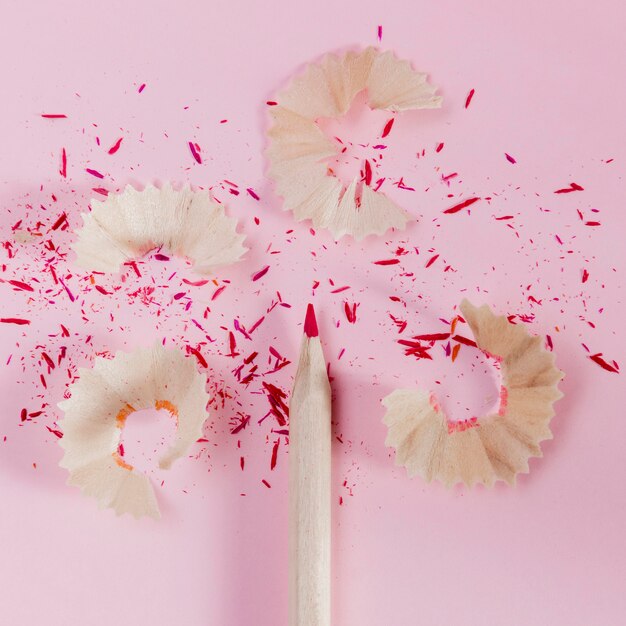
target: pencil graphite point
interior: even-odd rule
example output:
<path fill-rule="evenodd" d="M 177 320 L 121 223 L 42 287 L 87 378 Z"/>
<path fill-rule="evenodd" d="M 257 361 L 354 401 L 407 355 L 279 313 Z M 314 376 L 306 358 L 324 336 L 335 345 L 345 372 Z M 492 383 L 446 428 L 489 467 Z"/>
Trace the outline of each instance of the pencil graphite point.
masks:
<path fill-rule="evenodd" d="M 312 304 L 309 302 L 307 309 L 304 325 L 304 333 L 309 337 L 317 337 L 319 333 L 314 309 Z"/>

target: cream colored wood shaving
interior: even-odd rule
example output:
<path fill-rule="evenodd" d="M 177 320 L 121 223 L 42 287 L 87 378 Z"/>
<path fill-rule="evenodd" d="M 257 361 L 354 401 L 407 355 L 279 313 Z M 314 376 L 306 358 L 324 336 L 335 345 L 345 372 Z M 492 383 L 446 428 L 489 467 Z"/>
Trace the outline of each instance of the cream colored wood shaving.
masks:
<path fill-rule="evenodd" d="M 69 471 L 68 484 L 79 487 L 85 494 L 95 497 L 101 506 L 113 508 L 117 514 L 130 513 L 135 517 L 148 516 L 158 518 L 160 515 L 153 488 L 148 478 L 126 463 L 118 450 L 126 417 L 134 411 L 147 408 L 166 409 L 175 418 L 177 427 L 175 440 L 158 463 L 161 468 L 169 468 L 174 461 L 182 456 L 201 435 L 204 422 L 208 415 L 206 409 L 209 397 L 205 389 L 205 379 L 196 369 L 195 362 L 176 349 L 167 349 L 158 344 L 151 348 L 136 350 L 130 353 L 118 352 L 112 359 L 96 358 L 92 369 L 79 369 L 79 379 L 71 386 L 71 398 L 58 404 L 65 414 L 59 425 L 64 436 L 58 441 L 65 453 L 59 465 Z"/>
<path fill-rule="evenodd" d="M 409 476 L 420 475 L 428 482 L 436 479 L 449 487 L 461 481 L 469 486 L 479 483 L 491 486 L 500 479 L 514 486 L 517 473 L 528 473 L 528 458 L 542 456 L 540 442 L 553 437 L 549 425 L 554 414 L 553 403 L 563 396 L 557 386 L 564 374 L 555 367 L 554 355 L 544 349 L 541 337 L 530 335 L 523 324 L 511 324 L 506 317 L 494 315 L 486 304 L 478 308 L 465 300 L 460 305 L 461 312 L 473 332 L 478 348 L 501 362 L 502 386 L 500 405 L 497 412 L 463 423 L 449 422 L 433 395 L 421 390 L 398 389 L 383 399 L 383 403 L 387 410 L 383 421 L 388 427 L 386 445 L 396 449 L 396 464 L 407 468 Z"/>
<path fill-rule="evenodd" d="M 223 206 L 214 202 L 206 191 L 193 192 L 188 186 L 178 191 L 167 182 L 161 189 L 148 185 L 142 192 L 129 185 L 121 194 L 111 194 L 103 201 L 91 200 L 92 212 L 82 214 L 84 225 L 77 233 L 78 237 L 73 247 L 77 255 L 76 263 L 84 269 L 107 272 L 117 272 L 123 263 L 144 255 L 151 250 L 162 246 L 173 255 L 188 258 L 193 262 L 195 271 L 201 274 L 210 274 L 218 267 L 231 264 L 239 260 L 246 250 L 242 243 L 245 237 L 237 232 L 237 220 L 226 216 Z"/>
<path fill-rule="evenodd" d="M 371 234 L 382 235 L 391 228 L 404 229 L 410 215 L 382 193 L 361 182 L 358 176 L 346 187 L 329 170 L 325 161 L 340 154 L 340 146 L 328 138 L 318 125 L 319 118 L 338 118 L 346 114 L 357 94 L 366 89 L 370 108 L 398 112 L 413 109 L 441 107 L 441 98 L 435 95 L 436 88 L 427 83 L 426 74 L 414 71 L 409 62 L 397 59 L 391 52 L 381 53 L 370 47 L 361 52 L 348 52 L 340 56 L 328 54 L 318 63 L 313 63 L 283 91 L 279 93 L 271 110 L 272 124 L 268 132 L 269 142 L 267 153 L 270 163 L 269 176 L 274 180 L 277 193 L 284 198 L 284 209 L 293 211 L 297 221 L 310 219 L 315 227 L 329 229 L 336 239 L 349 235 L 359 240 Z"/>

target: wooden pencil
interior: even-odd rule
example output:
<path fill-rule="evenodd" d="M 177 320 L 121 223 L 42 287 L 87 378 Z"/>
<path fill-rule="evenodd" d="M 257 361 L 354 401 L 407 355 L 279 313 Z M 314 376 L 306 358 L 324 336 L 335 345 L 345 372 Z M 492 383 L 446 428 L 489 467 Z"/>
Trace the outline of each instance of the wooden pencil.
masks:
<path fill-rule="evenodd" d="M 330 626 L 330 580 L 331 528 L 331 392 L 313 305 L 308 304 L 299 362 L 290 403 L 289 448 L 289 626 Z"/>

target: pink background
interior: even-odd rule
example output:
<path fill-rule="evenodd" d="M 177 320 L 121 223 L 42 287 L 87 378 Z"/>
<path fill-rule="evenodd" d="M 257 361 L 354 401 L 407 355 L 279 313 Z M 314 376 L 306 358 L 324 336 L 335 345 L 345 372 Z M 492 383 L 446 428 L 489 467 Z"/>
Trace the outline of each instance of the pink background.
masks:
<path fill-rule="evenodd" d="M 454 2 L 326 2 L 117 2 L 27 3 L 3 0 L 0 180 L 2 242 L 11 242 L 15 222 L 53 242 L 57 252 L 45 251 L 41 243 L 4 245 L 0 279 L 29 282 L 32 293 L 2 283 L 2 317 L 30 318 L 30 326 L 0 325 L 3 403 L 0 418 L 0 572 L 2 624 L 285 625 L 287 602 L 287 445 L 268 409 L 262 380 L 289 391 L 294 364 L 241 386 L 232 372 L 255 350 L 260 373 L 270 371 L 269 346 L 293 362 L 297 357 L 305 302 L 315 302 L 335 392 L 333 624 L 345 625 L 612 625 L 624 622 L 626 403 L 621 374 L 605 371 L 588 358 L 590 353 L 623 363 L 624 107 L 622 1 Z M 285 214 L 265 175 L 266 102 L 302 65 L 328 51 L 377 44 L 377 25 L 383 26 L 382 48 L 390 48 L 428 74 L 446 100 L 442 109 L 398 116 L 374 176 L 387 178 L 382 188 L 419 219 L 405 232 L 359 243 L 333 240 Z M 397 386 L 426 386 L 437 392 L 452 418 L 470 416 L 494 398 L 494 376 L 468 347 L 453 364 L 436 345 L 431 362 L 406 357 L 397 339 L 444 330 L 462 296 L 492 305 L 499 313 L 529 316 L 531 332 L 551 336 L 559 366 L 566 371 L 551 440 L 516 488 L 453 490 L 407 478 L 384 445 L 381 399 Z M 211 386 L 233 396 L 211 412 L 204 441 L 167 473 L 150 469 L 173 427 L 160 415 L 130 418 L 125 440 L 128 457 L 153 475 L 163 516 L 160 522 L 117 517 L 66 485 L 55 430 L 57 406 L 78 366 L 89 366 L 95 353 L 150 344 L 165 337 L 168 344 L 199 349 L 209 363 Z M 144 259 L 138 276 L 95 276 L 105 295 L 73 268 L 69 244 L 94 191 L 168 180 L 210 188 L 240 221 L 251 249 L 243 263 L 218 273 L 215 283 L 195 288 L 182 281 L 198 279 L 183 261 Z M 329 130 L 356 143 L 377 144 L 388 114 L 358 111 Z M 341 172 L 356 171 L 370 148 L 359 148 L 338 165 Z M 468 211 L 444 216 L 443 210 L 472 195 L 483 198 Z M 234 436 L 228 422 L 240 412 L 251 417 L 249 426 Z M 233 328 L 235 317 L 248 329 L 264 314 L 265 320 L 248 340 Z M 393 258 L 400 246 L 407 249 L 396 266 L 374 265 L 375 260 Z M 358 303 L 356 324 L 347 323 L 344 302 Z M 228 357 L 228 332 L 236 336 L 240 357 Z M 51 261 L 76 300 L 51 279 Z M 200 145 L 203 164 L 194 162 L 187 142 Z M 67 179 L 59 175 L 61 148 L 67 151 Z M 49 230 L 64 210 L 70 227 Z M 574 181 L 585 190 L 554 195 Z M 274 442 L 279 441 L 277 467 L 269 469 Z M 44 120 L 41 113 L 65 113 L 68 119 Z M 249 277 L 268 264 L 269 272 L 255 283 Z M 278 291 L 290 306 L 271 307 Z M 408 322 L 401 335 L 389 315 Z M 113 156 L 106 151 L 122 136 L 124 142 Z M 470 88 L 476 92 L 468 109 L 463 105 Z M 88 167 L 103 173 L 102 181 L 85 172 Z M 21 409 L 38 414 L 20 422 Z M 393 186 L 401 178 L 414 192 Z M 41 352 L 58 364 L 50 371 Z"/>

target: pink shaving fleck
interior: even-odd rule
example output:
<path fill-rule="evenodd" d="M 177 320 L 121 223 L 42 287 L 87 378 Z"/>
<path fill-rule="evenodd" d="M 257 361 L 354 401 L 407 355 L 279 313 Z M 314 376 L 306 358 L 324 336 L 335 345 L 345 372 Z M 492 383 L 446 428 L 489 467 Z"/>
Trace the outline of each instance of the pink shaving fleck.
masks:
<path fill-rule="evenodd" d="M 478 418 L 476 417 L 471 417 L 471 418 L 460 421 L 453 422 L 449 421 L 447 423 L 447 430 L 448 434 L 452 434 L 458 432 L 462 432 L 471 428 L 479 427 Z"/>
<path fill-rule="evenodd" d="M 498 411 L 498 415 L 502 417 L 506 414 L 508 403 L 508 390 L 505 386 L 501 386 L 500 390 L 499 401 L 500 402 Z"/>

